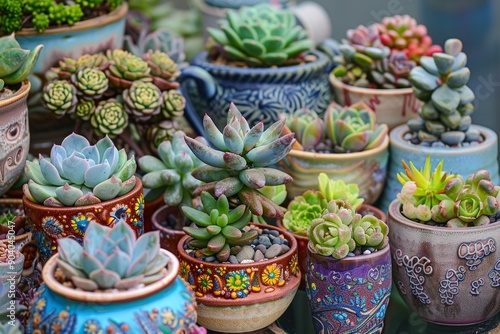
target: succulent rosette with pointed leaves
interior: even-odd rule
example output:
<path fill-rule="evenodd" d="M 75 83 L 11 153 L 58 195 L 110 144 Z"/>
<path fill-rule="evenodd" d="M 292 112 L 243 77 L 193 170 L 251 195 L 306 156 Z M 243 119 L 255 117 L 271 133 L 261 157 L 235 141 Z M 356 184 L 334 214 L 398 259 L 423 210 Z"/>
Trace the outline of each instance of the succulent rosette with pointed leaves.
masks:
<path fill-rule="evenodd" d="M 109 81 L 104 72 L 98 69 L 88 67 L 80 70 L 71 76 L 71 80 L 77 90 L 77 93 L 87 100 L 100 98 L 104 92 L 108 89 L 108 83 Z"/>
<path fill-rule="evenodd" d="M 76 88 L 72 85 L 66 81 L 61 80 L 57 80 L 49 83 L 44 87 L 42 95 L 42 102 L 44 106 L 58 116 L 61 117 L 67 114 L 69 115 L 74 112 L 78 102 Z"/>
<path fill-rule="evenodd" d="M 341 179 L 336 180 L 328 178 L 328 176 L 324 173 L 320 173 L 318 177 L 318 186 L 319 190 L 325 197 L 327 202 L 330 202 L 332 200 L 342 200 L 348 202 L 355 209 L 353 210 L 357 210 L 363 205 L 364 199 L 359 197 L 359 188 L 357 184 L 353 183 L 347 184 Z"/>
<path fill-rule="evenodd" d="M 83 246 L 73 239 L 69 238 L 62 238 L 58 240 L 58 254 L 57 263 L 66 278 L 72 282 L 74 286 L 85 291 L 94 291 L 111 289 L 126 290 L 137 287 L 141 284 L 150 284 L 156 282 L 165 275 L 164 269 L 170 258 L 161 251 L 158 231 L 146 233 L 137 239 L 134 230 L 120 219 L 112 228 L 90 221 L 83 240 Z"/>
<path fill-rule="evenodd" d="M 123 91 L 122 95 L 124 102 L 125 111 L 131 116 L 134 121 L 141 122 L 147 122 L 153 117 L 159 114 L 161 110 L 161 106 L 163 102 L 163 98 L 160 90 L 154 83 L 149 82 L 136 81 L 132 83 L 131 87 Z"/>
<path fill-rule="evenodd" d="M 175 117 L 183 116 L 186 104 L 186 100 L 182 94 L 179 90 L 172 89 L 167 91 L 162 92 L 162 101 L 161 108 L 162 114 L 165 119 L 171 119 Z"/>
<path fill-rule="evenodd" d="M 161 143 L 165 141 L 170 141 L 173 137 L 174 133 L 180 129 L 178 124 L 175 120 L 171 120 L 167 119 L 162 121 L 157 124 L 149 126 L 146 135 L 152 149 L 156 150 Z"/>
<path fill-rule="evenodd" d="M 146 62 L 140 58 L 126 51 L 118 49 L 113 50 L 108 50 L 106 55 L 111 64 L 108 67 L 105 72 L 109 80 L 109 83 L 111 87 L 119 91 L 123 90 L 130 87 L 134 81 L 138 80 L 147 81 L 152 81 L 150 72 L 151 70 Z"/>
<path fill-rule="evenodd" d="M 171 59 L 169 55 L 165 53 L 158 50 L 149 50 L 142 58 L 148 65 L 151 70 L 151 74 L 153 82 L 161 91 L 164 91 L 179 88 L 179 83 L 175 81 L 181 72 L 177 69 L 177 65 L 175 61 Z"/>
<path fill-rule="evenodd" d="M 293 133 L 280 136 L 285 125 L 285 118 L 276 122 L 264 131 L 264 126 L 261 121 L 251 128 L 234 104 L 231 104 L 228 114 L 228 121 L 222 132 L 217 128 L 209 116 L 205 115 L 203 122 L 205 133 L 207 138 L 214 148 L 186 136 L 184 137 L 187 144 L 194 154 L 207 165 L 196 168 L 192 174 L 196 179 L 207 183 L 194 191 L 195 196 L 205 190 L 213 194 L 218 198 L 223 195 L 236 202 L 245 204 L 252 213 L 258 216 L 276 217 L 283 218 L 282 208 L 257 190 L 267 186 L 275 186 L 285 184 L 293 180 L 289 175 L 279 170 L 269 167 L 275 164 L 285 157 L 291 149 L 295 141 Z"/>
<path fill-rule="evenodd" d="M 91 125 L 99 136 L 109 136 L 112 138 L 122 133 L 128 125 L 128 115 L 125 111 L 123 105 L 115 99 L 110 99 L 99 102 L 90 118 L 90 123 Z"/>
<path fill-rule="evenodd" d="M 96 53 L 94 54 L 85 54 L 76 59 L 68 58 L 64 58 L 58 62 L 58 67 L 51 68 L 51 71 L 55 72 L 60 80 L 68 80 L 74 74 L 79 70 L 83 68 L 92 68 L 102 70 L 106 69 L 109 63 L 106 57 L 101 53 Z"/>
<path fill-rule="evenodd" d="M 300 196 L 295 197 L 289 204 L 283 219 L 283 226 L 288 230 L 298 235 L 306 236 L 307 230 L 311 224 L 312 221 L 317 218 L 321 218 L 327 207 L 327 201 L 323 193 L 312 190 L 308 190 Z"/>
<path fill-rule="evenodd" d="M 91 117 L 95 110 L 95 103 L 93 100 L 89 100 L 80 99 L 77 103 L 76 108 L 73 115 L 76 119 L 80 119 L 86 121 L 90 120 Z"/>
<path fill-rule="evenodd" d="M 99 141 L 94 145 L 90 145 L 87 139 L 80 135 L 73 133 L 64 139 L 61 145 L 54 145 L 48 159 L 41 156 L 38 161 L 26 161 L 25 172 L 29 182 L 23 186 L 23 193 L 30 201 L 48 206 L 80 206 L 93 204 L 112 199 L 125 194 L 134 188 L 136 181 L 134 174 L 136 169 L 136 163 L 134 157 L 127 159 L 127 155 L 124 149 L 118 150 L 107 136 Z"/>
<path fill-rule="evenodd" d="M 307 231 L 307 235 L 315 251 L 321 255 L 326 256 L 333 256 L 334 258 L 341 259 L 347 256 L 350 250 L 351 252 L 355 248 L 350 246 L 352 232 L 350 227 L 342 223 L 342 221 L 335 213 L 327 213 L 320 218 L 314 219 Z"/>

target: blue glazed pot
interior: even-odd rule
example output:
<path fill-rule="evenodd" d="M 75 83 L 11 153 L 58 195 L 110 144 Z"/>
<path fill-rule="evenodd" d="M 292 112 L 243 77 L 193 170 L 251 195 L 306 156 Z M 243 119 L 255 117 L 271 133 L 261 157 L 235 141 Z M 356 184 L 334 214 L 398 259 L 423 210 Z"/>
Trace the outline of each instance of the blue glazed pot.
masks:
<path fill-rule="evenodd" d="M 177 276 L 179 265 L 177 258 L 170 252 L 162 250 L 170 259 L 165 276 L 159 281 L 138 289 L 115 293 L 111 292 L 87 292 L 66 287 L 59 283 L 54 277 L 57 255 L 53 256 L 45 265 L 42 273 L 44 284 L 38 290 L 37 294 L 30 307 L 30 316 L 26 329 L 26 333 L 69 333 L 74 334 L 105 333 L 124 333 L 128 334 L 155 333 L 173 333 L 188 332 L 191 327 L 195 326 L 197 317 L 196 304 L 192 290 L 182 279 Z"/>
<path fill-rule="evenodd" d="M 407 125 L 401 125 L 390 131 L 390 157 L 388 167 L 388 171 L 385 188 L 378 206 L 382 211 L 387 212 L 390 204 L 396 197 L 402 187 L 401 183 L 397 179 L 397 173 L 404 172 L 402 161 L 403 160 L 407 163 L 412 162 L 419 169 L 424 167 L 427 156 L 430 155 L 433 168 L 438 164 L 440 160 L 444 159 L 443 171 L 451 172 L 466 177 L 480 169 L 487 169 L 491 175 L 492 184 L 499 185 L 500 181 L 498 159 L 498 139 L 496 133 L 490 129 L 476 125 L 471 126 L 476 129 L 483 135 L 484 140 L 480 145 L 458 148 L 446 148 L 426 147 L 412 144 L 403 139 L 404 135 L 410 131 Z"/>
<path fill-rule="evenodd" d="M 275 2 L 277 1 L 265 0 L 205 0 L 204 2 L 208 5 L 216 7 L 227 8 L 237 9 L 244 6 L 253 6 L 262 3 L 268 3 Z M 289 1 L 283 1 L 285 3 Z"/>
<path fill-rule="evenodd" d="M 191 61 L 191 65 L 184 69 L 180 78 L 184 95 L 187 100 L 185 115 L 193 127 L 199 134 L 203 134 L 202 120 L 205 113 L 209 114 L 217 126 L 221 128 L 226 124 L 227 112 L 232 101 L 251 125 L 261 121 L 267 126 L 278 120 L 281 113 L 289 114 L 303 108 L 315 110 L 321 114 L 327 109 L 328 105 L 333 99 L 333 94 L 328 79 L 328 74 L 332 67 L 331 59 L 325 54 L 319 51 L 311 51 L 310 55 L 318 57 L 315 61 L 302 65 L 290 66 L 275 68 L 244 68 L 212 64 L 207 58 L 207 52 L 201 52 Z"/>
<path fill-rule="evenodd" d="M 314 251 L 309 242 L 307 250 L 306 275 L 306 292 L 311 310 L 313 323 L 316 333 L 381 333 L 383 328 L 385 315 L 391 292 L 392 276 L 390 246 L 371 254 L 348 257 L 340 260 L 320 255 Z"/>

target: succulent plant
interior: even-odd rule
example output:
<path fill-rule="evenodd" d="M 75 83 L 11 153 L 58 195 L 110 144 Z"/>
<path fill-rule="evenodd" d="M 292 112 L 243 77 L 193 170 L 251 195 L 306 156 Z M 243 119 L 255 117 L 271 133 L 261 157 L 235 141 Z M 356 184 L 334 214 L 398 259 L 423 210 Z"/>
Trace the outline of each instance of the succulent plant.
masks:
<path fill-rule="evenodd" d="M 132 83 L 131 87 L 129 89 L 125 89 L 122 94 L 124 102 L 125 110 L 135 121 L 142 122 L 149 121 L 154 116 L 159 114 L 163 100 L 161 92 L 159 88 L 155 84 L 148 82 L 137 81 Z"/>
<path fill-rule="evenodd" d="M 51 111 L 58 116 L 71 115 L 75 110 L 77 106 L 78 100 L 76 92 L 76 88 L 68 82 L 63 80 L 56 80 L 44 86 L 42 96 L 42 100 L 44 107 Z"/>
<path fill-rule="evenodd" d="M 336 180 L 328 178 L 328 176 L 324 173 L 320 173 L 318 177 L 318 181 L 319 191 L 324 195 L 327 202 L 329 202 L 332 200 L 343 200 L 349 203 L 356 211 L 360 208 L 364 201 L 364 199 L 359 197 L 359 188 L 357 184 L 353 183 L 347 184 L 341 179 Z"/>
<path fill-rule="evenodd" d="M 267 4 L 262 4 L 250 7 L 244 7 L 238 11 L 231 10 L 227 12 L 226 19 L 219 22 L 220 30 L 211 28 L 208 29 L 209 34 L 222 49 L 226 58 L 232 60 L 236 60 L 244 62 L 250 66 L 264 67 L 285 65 L 303 52 L 313 48 L 313 41 L 306 38 L 308 33 L 297 23 L 294 15 L 291 11 L 278 9 Z"/>
<path fill-rule="evenodd" d="M 293 180 L 289 175 L 276 169 L 269 167 L 283 159 L 291 149 L 295 141 L 294 134 L 280 136 L 285 124 L 284 117 L 265 130 L 262 122 L 257 123 L 254 127 L 250 128 L 246 120 L 233 103 L 229 109 L 227 123 L 222 132 L 217 128 L 209 116 L 205 115 L 203 122 L 206 137 L 215 148 L 209 146 L 194 139 L 185 136 L 185 141 L 194 154 L 206 164 L 195 169 L 192 174 L 197 179 L 207 183 L 195 190 L 194 195 L 200 194 L 203 189 L 214 194 L 216 198 L 224 195 L 233 201 L 245 204 L 252 213 L 258 216 L 276 217 L 283 218 L 282 208 L 257 190 L 267 186 L 275 186 L 285 184 Z"/>
<path fill-rule="evenodd" d="M 112 138 L 122 133 L 128 125 L 128 115 L 125 111 L 123 105 L 115 99 L 110 99 L 99 102 L 90 118 L 90 123 L 91 125 L 99 136 L 109 136 Z"/>
<path fill-rule="evenodd" d="M 185 132 L 176 130 L 171 141 L 164 141 L 158 146 L 157 151 L 160 159 L 154 156 L 146 155 L 138 159 L 139 168 L 146 174 L 142 177 L 143 187 L 151 189 L 158 189 L 162 190 L 164 194 L 163 198 L 165 203 L 170 206 L 186 205 L 192 206 L 193 191 L 203 183 L 195 178 L 190 173 L 203 164 L 191 151 L 184 141 Z M 208 143 L 201 137 L 195 139 L 206 144 Z"/>
<path fill-rule="evenodd" d="M 352 231 L 350 227 L 344 224 L 336 214 L 332 213 L 326 213 L 321 218 L 317 218 L 312 221 L 310 226 L 307 231 L 308 238 L 312 244 L 315 251 L 321 255 L 326 256 L 333 256 L 334 258 L 341 259 L 347 256 L 350 251 L 354 250 L 354 247 L 351 247 Z"/>
<path fill-rule="evenodd" d="M 287 230 L 299 235 L 306 236 L 307 230 L 314 219 L 322 217 L 324 212 L 327 208 L 327 201 L 324 194 L 322 192 L 313 190 L 308 190 L 300 196 L 296 196 L 289 204 L 283 219 L 283 225 Z"/>
<path fill-rule="evenodd" d="M 444 52 L 434 53 L 432 57 L 423 56 L 420 60 L 420 66 L 415 67 L 410 73 L 410 79 L 415 96 L 424 103 L 419 112 L 421 119 L 414 120 L 408 123 L 411 130 L 418 132 L 418 136 L 421 141 L 434 141 L 439 139 L 447 145 L 456 145 L 461 143 L 469 136 L 477 137 L 477 131 L 468 129 L 471 123 L 471 115 L 474 110 L 473 102 L 475 98 L 473 91 L 466 85 L 470 77 L 470 70 L 466 67 L 467 57 L 462 51 L 462 42 L 457 39 L 448 39 L 445 43 Z"/>
<path fill-rule="evenodd" d="M 157 124 L 149 126 L 147 130 L 146 137 L 148 142 L 149 142 L 152 149 L 156 150 L 159 145 L 164 141 L 170 141 L 173 137 L 174 133 L 180 129 L 179 125 L 175 120 L 171 120 L 167 119 L 162 121 Z"/>
<path fill-rule="evenodd" d="M 111 87 L 119 91 L 123 91 L 125 89 L 130 87 L 134 81 L 138 80 L 147 81 L 151 81 L 150 69 L 147 63 L 140 58 L 126 51 L 118 49 L 113 50 L 107 50 L 106 55 L 110 63 L 109 67 L 106 70 L 106 74 L 109 80 L 109 83 Z"/>
<path fill-rule="evenodd" d="M 69 80 L 73 74 L 77 73 L 78 70 L 85 68 L 89 68 L 98 69 L 103 71 L 110 65 L 105 55 L 101 53 L 96 53 L 94 54 L 85 54 L 76 59 L 68 58 L 65 57 L 58 62 L 59 67 L 52 67 L 51 70 L 56 73 L 59 79 L 64 80 Z"/>
<path fill-rule="evenodd" d="M 75 287 L 87 291 L 93 291 L 111 289 L 126 290 L 136 287 L 141 284 L 151 284 L 162 278 L 165 274 L 164 269 L 170 258 L 161 251 L 159 243 L 159 231 L 149 232 L 137 238 L 133 229 L 120 219 L 112 228 L 94 222 L 90 222 L 84 237 L 83 246 L 73 239 L 69 238 L 62 238 L 58 240 L 58 252 L 57 263 L 67 280 L 71 280 Z"/>
<path fill-rule="evenodd" d="M 162 101 L 161 108 L 162 114 L 165 119 L 171 119 L 175 117 L 179 117 L 183 115 L 186 104 L 186 100 L 182 94 L 179 90 L 172 89 L 167 91 L 162 92 Z"/>
<path fill-rule="evenodd" d="M 10 283 L 6 281 L 2 281 L 0 284 L 0 324 L 8 323 L 10 321 L 15 319 L 14 315 L 26 310 L 25 306 L 19 303 L 19 300 L 14 299 L 9 295 L 13 292 L 10 289 Z M 11 317 L 11 310 L 14 313 Z"/>
<path fill-rule="evenodd" d="M 24 195 L 33 202 L 49 206 L 79 206 L 93 204 L 112 199 L 127 193 L 134 188 L 136 181 L 134 174 L 136 169 L 136 164 L 134 156 L 127 160 L 127 155 L 124 149 L 118 150 L 114 145 L 111 139 L 107 136 L 99 141 L 94 145 L 90 145 L 87 139 L 80 135 L 73 133 L 64 139 L 61 145 L 54 145 L 50 153 L 50 158 L 40 157 L 39 161 L 26 161 L 25 170 L 26 175 L 31 180 L 23 186 Z"/>
<path fill-rule="evenodd" d="M 77 90 L 77 93 L 87 100 L 92 99 L 97 99 L 101 97 L 107 90 L 109 81 L 104 72 L 98 69 L 90 67 L 86 67 L 81 69 L 71 76 L 72 83 L 73 83 Z"/>
<path fill-rule="evenodd" d="M 20 45 L 17 41 L 13 33 L 6 36 L 0 37 L 0 92 L 4 87 L 6 85 L 14 85 L 20 83 L 26 79 L 35 65 L 38 59 L 38 57 L 44 45 L 38 45 L 32 50 L 28 50 L 22 49 Z M 5 24 L 3 20 L 1 24 Z"/>
<path fill-rule="evenodd" d="M 170 58 L 168 54 L 157 50 L 153 51 L 149 50 L 142 58 L 148 65 L 151 70 L 152 79 L 154 84 L 159 87 L 162 91 L 167 90 L 175 89 L 179 87 L 179 83 L 174 80 L 180 75 L 180 71 L 177 68 L 176 62 Z"/>
<path fill-rule="evenodd" d="M 183 227 L 184 232 L 193 238 L 188 244 L 192 247 L 200 250 L 204 255 L 209 256 L 215 255 L 220 262 L 227 261 L 230 255 L 230 246 L 244 245 L 255 239 L 258 235 L 258 231 L 252 228 L 248 231 L 242 232 L 242 230 L 248 223 L 252 213 L 242 204 L 234 208 L 230 209 L 228 198 L 223 194 L 217 199 L 204 190 L 200 195 L 203 206 L 203 211 L 187 206 L 183 206 L 182 209 L 185 215 L 194 222 L 197 227 Z"/>

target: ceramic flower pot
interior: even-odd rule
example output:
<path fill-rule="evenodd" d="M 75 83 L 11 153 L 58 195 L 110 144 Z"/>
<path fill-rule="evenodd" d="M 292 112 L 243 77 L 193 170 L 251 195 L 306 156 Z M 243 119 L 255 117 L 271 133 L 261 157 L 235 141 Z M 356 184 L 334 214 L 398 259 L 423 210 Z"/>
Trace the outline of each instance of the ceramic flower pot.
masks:
<path fill-rule="evenodd" d="M 383 328 L 385 314 L 390 297 L 392 280 L 391 273 L 391 254 L 388 246 L 372 254 L 349 257 L 340 260 L 320 255 L 308 245 L 307 251 L 306 292 L 309 302 L 315 333 L 381 333 Z"/>
<path fill-rule="evenodd" d="M 186 235 L 181 228 L 185 225 L 186 218 L 182 211 L 177 207 L 173 207 L 165 205 L 155 211 L 152 216 L 152 222 L 153 230 L 158 230 L 160 234 L 160 244 L 161 248 L 165 249 L 171 252 L 177 256 L 178 254 L 177 250 L 177 246 L 182 238 Z M 181 229 L 173 229 L 168 227 L 164 224 L 169 218 L 170 215 L 172 219 L 175 219 L 179 223 L 178 226 Z"/>
<path fill-rule="evenodd" d="M 177 276 L 179 265 L 177 258 L 169 252 L 162 250 L 170 259 L 165 276 L 156 282 L 138 289 L 115 292 L 87 292 L 70 288 L 62 285 L 54 277 L 56 266 L 57 255 L 53 256 L 47 263 L 42 272 L 44 283 L 38 290 L 37 295 L 31 305 L 29 318 L 26 333 L 73 333 L 77 334 L 102 333 L 180 333 L 188 332 L 190 327 L 195 325 L 196 319 L 196 306 L 193 293 L 189 286 Z"/>
<path fill-rule="evenodd" d="M 30 141 L 30 135 L 28 119 L 28 112 L 27 99 L 30 88 L 30 82 L 26 79 L 14 94 L 5 99 L 0 100 L 0 196 L 6 193 L 22 173 L 29 149 Z"/>
<path fill-rule="evenodd" d="M 178 244 L 178 256 L 180 260 L 180 275 L 194 288 L 198 305 L 198 323 L 208 329 L 216 332 L 239 333 L 255 331 L 267 327 L 279 318 L 291 303 L 300 284 L 300 273 L 297 257 L 297 243 L 291 234 L 284 231 L 280 231 L 289 242 L 290 250 L 286 253 L 275 258 L 257 262 L 239 264 L 223 263 L 212 263 L 201 261 L 189 255 L 184 249 L 184 244 L 190 237 L 185 235 Z M 258 227 L 276 230 L 279 228 L 269 225 L 254 224 Z"/>
<path fill-rule="evenodd" d="M 200 134 L 204 133 L 202 123 L 203 115 L 207 113 L 218 127 L 222 128 L 226 123 L 227 111 L 232 101 L 251 125 L 261 121 L 267 126 L 279 119 L 279 114 L 289 114 L 299 109 L 304 108 L 315 110 L 321 114 L 325 111 L 333 97 L 327 77 L 332 65 L 330 58 L 324 53 L 317 51 L 311 51 L 310 56 L 316 56 L 316 60 L 303 65 L 289 66 L 274 68 L 248 68 L 228 66 L 213 64 L 207 59 L 207 52 L 200 52 L 191 62 L 191 66 L 185 68 L 179 78 L 182 82 L 182 89 L 187 101 L 185 115 L 195 131 Z"/>
<path fill-rule="evenodd" d="M 144 218 L 144 232 L 148 232 L 154 230 L 154 228 L 152 222 L 152 218 L 154 213 L 165 204 L 162 196 L 150 201 L 148 199 L 146 194 L 145 196 Z"/>
<path fill-rule="evenodd" d="M 378 124 L 387 124 L 390 129 L 405 123 L 410 119 L 418 117 L 418 111 L 422 104 L 413 94 L 412 88 L 394 89 L 377 89 L 363 88 L 347 85 L 337 79 L 332 73 L 329 78 L 334 91 L 335 101 L 341 105 L 349 105 L 361 101 L 365 102 L 370 108 L 376 112 L 377 120 Z"/>
<path fill-rule="evenodd" d="M 359 188 L 359 197 L 365 198 L 365 203 L 372 204 L 377 200 L 382 193 L 387 171 L 387 165 L 389 157 L 389 139 L 387 135 L 381 145 L 376 148 L 361 152 L 343 154 L 337 153 L 329 154 L 308 152 L 300 150 L 292 149 L 286 157 L 280 162 L 280 166 L 290 175 L 293 177 L 293 182 L 286 184 L 288 198 L 292 199 L 296 196 L 302 195 L 306 190 L 313 189 L 318 189 L 318 175 L 323 172 L 330 178 L 335 180 L 342 179 L 346 184 L 353 183 L 357 184 Z"/>
<path fill-rule="evenodd" d="M 71 237 L 81 242 L 87 227 L 90 221 L 95 221 L 102 225 L 111 226 L 120 219 L 124 219 L 129 226 L 140 236 L 144 231 L 143 224 L 144 198 L 142 192 L 142 183 L 139 178 L 136 178 L 136 185 L 129 193 L 111 200 L 97 204 L 88 206 L 66 207 L 50 207 L 37 204 L 30 201 L 24 195 L 23 200 L 27 224 L 32 231 L 40 253 L 40 259 L 43 264 L 57 251 L 57 239 L 64 237 Z"/>
<path fill-rule="evenodd" d="M 478 169 L 486 169 L 490 172 L 492 184 L 500 184 L 499 167 L 497 158 L 498 156 L 498 139 L 496 133 L 490 129 L 481 126 L 471 125 L 472 129 L 477 129 L 485 139 L 481 144 L 473 146 L 457 148 L 447 148 L 427 147 L 416 145 L 409 143 L 404 139 L 404 135 L 410 131 L 407 125 L 401 125 L 390 131 L 390 159 L 388 165 L 388 174 L 386 183 L 383 194 L 379 202 L 378 207 L 386 212 L 392 200 L 394 200 L 401 189 L 402 185 L 397 179 L 397 173 L 404 172 L 402 161 L 403 159 L 407 163 L 411 162 L 418 168 L 424 168 L 426 158 L 430 155 L 432 166 L 436 166 L 440 160 L 444 159 L 443 171 L 452 172 L 466 177 L 471 174 L 475 173 Z"/>
<path fill-rule="evenodd" d="M 393 276 L 397 289 L 409 308 L 426 321 L 444 325 L 461 326 L 482 322 L 496 315 L 500 310 L 500 261 L 497 248 L 500 243 L 500 223 L 498 222 L 484 226 L 463 228 L 450 228 L 431 226 L 412 221 L 400 214 L 400 201 L 394 200 L 389 207 L 388 216 L 389 236 L 393 266 Z"/>

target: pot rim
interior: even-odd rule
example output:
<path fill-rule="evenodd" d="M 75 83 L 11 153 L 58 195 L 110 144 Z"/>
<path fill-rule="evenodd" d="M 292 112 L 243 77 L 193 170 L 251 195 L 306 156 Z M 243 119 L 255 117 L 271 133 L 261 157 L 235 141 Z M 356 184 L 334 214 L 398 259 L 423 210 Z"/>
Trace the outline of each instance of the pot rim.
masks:
<path fill-rule="evenodd" d="M 170 206 L 166 204 L 159 208 L 152 214 L 151 219 L 152 224 L 155 228 L 157 230 L 162 231 L 168 233 L 176 234 L 180 235 L 184 235 L 186 233 L 182 230 L 177 230 L 170 228 L 168 228 L 160 224 L 158 216 L 165 211 L 169 209 L 171 209 L 175 210 L 175 207 Z M 180 208 L 176 209 L 179 210 L 182 214 L 185 217 Z"/>
<path fill-rule="evenodd" d="M 112 11 L 104 15 L 81 21 L 77 22 L 72 26 L 56 27 L 48 28 L 41 33 L 37 32 L 34 28 L 24 28 L 16 32 L 16 36 L 26 36 L 26 37 L 38 35 L 49 35 L 67 33 L 71 32 L 75 32 L 85 30 L 95 27 L 101 27 L 108 24 L 115 22 L 123 18 L 127 14 L 128 10 L 128 2 L 124 2 Z"/>
<path fill-rule="evenodd" d="M 354 261 L 359 262 L 360 258 L 362 260 L 370 260 L 374 258 L 377 258 L 382 256 L 388 252 L 390 252 L 390 239 L 386 246 L 370 254 L 364 254 L 347 257 L 347 256 L 341 259 L 336 259 L 331 256 L 324 256 L 316 252 L 312 247 L 312 243 L 310 240 L 307 244 L 307 250 L 316 256 L 319 256 L 325 258 L 331 258 L 336 261 L 352 262 Z"/>
<path fill-rule="evenodd" d="M 360 94 L 371 95 L 402 95 L 413 94 L 413 89 L 411 88 L 382 89 L 367 88 L 358 87 L 346 84 L 339 80 L 331 73 L 329 76 L 330 83 L 335 87 L 341 89 L 345 89 L 351 92 Z"/>
<path fill-rule="evenodd" d="M 30 80 L 26 79 L 21 83 L 21 87 L 12 95 L 4 99 L 0 99 L 0 108 L 7 106 L 25 98 L 28 96 L 31 86 Z"/>
<path fill-rule="evenodd" d="M 441 232 L 444 234 L 465 234 L 469 232 L 484 232 L 489 230 L 500 229 L 500 222 L 497 221 L 496 223 L 490 224 L 483 226 L 478 226 L 462 228 L 454 227 L 446 227 L 432 226 L 415 222 L 407 218 L 402 214 L 400 210 L 401 204 L 399 199 L 394 199 L 389 206 L 388 211 L 388 216 L 393 218 L 391 219 L 397 223 L 413 229 L 427 231 L 437 232 Z"/>
<path fill-rule="evenodd" d="M 177 278 L 177 274 L 179 270 L 179 260 L 170 252 L 160 248 L 160 251 L 169 257 L 168 270 L 164 269 L 165 273 L 164 277 L 155 282 L 140 288 L 131 290 L 114 292 L 91 292 L 79 290 L 67 287 L 55 280 L 53 274 L 56 269 L 58 254 L 53 255 L 44 266 L 42 271 L 42 275 L 44 282 L 50 290 L 70 300 L 83 302 L 106 303 L 115 303 L 133 301 L 138 299 L 142 299 L 158 292 L 173 282 Z"/>

